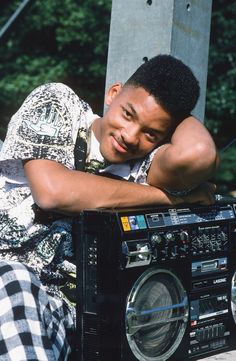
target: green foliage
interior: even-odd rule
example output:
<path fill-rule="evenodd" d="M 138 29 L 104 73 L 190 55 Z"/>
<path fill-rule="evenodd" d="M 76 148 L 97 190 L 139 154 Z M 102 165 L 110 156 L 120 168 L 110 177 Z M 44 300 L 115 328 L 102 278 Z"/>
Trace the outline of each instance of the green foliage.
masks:
<path fill-rule="evenodd" d="M 213 7 L 209 58 L 208 81 L 206 109 L 206 124 L 213 136 L 219 149 L 225 147 L 228 143 L 234 139 L 235 135 L 236 101 L 236 94 L 235 90 L 236 80 L 236 46 L 235 42 L 236 30 L 236 1 L 213 0 Z M 235 171 L 236 167 L 236 146 L 228 149 L 221 155 L 221 165 L 215 181 L 228 190 L 236 189 Z"/>
<path fill-rule="evenodd" d="M 236 173 L 236 146 L 233 146 L 228 148 L 226 152 L 221 154 L 221 164 L 219 170 L 216 175 L 215 177 L 215 181 L 218 186 L 220 193 L 228 193 L 234 191 L 235 193 L 236 189 L 235 185 Z"/>
<path fill-rule="evenodd" d="M 103 101 L 110 17 L 111 0 L 33 0 L 28 7 L 11 27 L 6 36 L 0 40 L 0 97 L 1 119 L 0 138 L 4 138 L 5 130 L 9 117 L 19 106 L 30 91 L 40 84 L 53 81 L 65 82 L 95 107 L 95 111 L 101 111 Z M 0 26 L 3 26 L 22 1 L 16 0 L 4 1 L 0 18 Z"/>

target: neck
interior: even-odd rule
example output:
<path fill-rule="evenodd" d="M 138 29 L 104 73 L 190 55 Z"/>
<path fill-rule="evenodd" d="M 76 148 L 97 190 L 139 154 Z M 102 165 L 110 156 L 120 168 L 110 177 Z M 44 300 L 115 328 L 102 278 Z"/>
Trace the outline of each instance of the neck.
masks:
<path fill-rule="evenodd" d="M 95 136 L 98 141 L 99 142 L 100 142 L 101 136 L 101 119 L 103 118 L 96 118 L 93 123 L 91 128 Z"/>

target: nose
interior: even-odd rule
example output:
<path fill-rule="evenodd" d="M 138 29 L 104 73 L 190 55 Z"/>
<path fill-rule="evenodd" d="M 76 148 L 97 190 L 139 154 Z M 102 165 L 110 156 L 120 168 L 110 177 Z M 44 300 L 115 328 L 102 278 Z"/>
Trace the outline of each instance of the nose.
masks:
<path fill-rule="evenodd" d="M 131 147 L 136 148 L 139 144 L 139 132 L 138 128 L 133 125 L 129 125 L 131 126 L 122 129 L 121 132 L 121 136 L 124 143 L 129 147 Z"/>

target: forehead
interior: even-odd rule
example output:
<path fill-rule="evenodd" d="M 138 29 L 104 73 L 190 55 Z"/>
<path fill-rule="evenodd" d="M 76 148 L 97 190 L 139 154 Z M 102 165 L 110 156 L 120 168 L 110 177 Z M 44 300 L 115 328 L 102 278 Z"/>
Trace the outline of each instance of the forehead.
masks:
<path fill-rule="evenodd" d="M 164 131 L 173 125 L 173 120 L 169 113 L 165 111 L 161 105 L 157 103 L 156 99 L 151 95 L 142 87 L 124 86 L 117 95 L 116 100 L 116 105 L 120 106 L 121 108 L 125 107 L 125 110 L 128 110 L 132 115 L 135 118 L 142 124 L 149 127 L 154 128 L 163 128 L 163 132 Z"/>

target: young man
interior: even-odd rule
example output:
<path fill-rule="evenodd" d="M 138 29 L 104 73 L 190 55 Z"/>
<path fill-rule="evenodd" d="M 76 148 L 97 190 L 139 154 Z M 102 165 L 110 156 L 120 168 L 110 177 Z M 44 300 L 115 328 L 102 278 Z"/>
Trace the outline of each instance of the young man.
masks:
<path fill-rule="evenodd" d="M 190 114 L 199 96 L 199 86 L 190 69 L 180 61 L 170 56 L 160 55 L 143 64 L 123 86 L 118 83 L 111 86 L 106 95 L 107 112 L 101 118 L 91 112 L 90 107 L 65 85 L 56 83 L 43 85 L 33 91 L 10 121 L 8 131 L 0 156 L 1 177 L 0 182 L 0 280 L 1 284 L 0 331 L 0 356 L 7 360 L 66 360 L 70 352 L 69 335 L 73 331 L 75 322 L 75 295 L 73 288 L 75 271 L 74 252 L 71 233 L 72 215 L 86 208 L 139 206 L 191 202 L 206 204 L 214 203 L 214 186 L 206 182 L 213 174 L 219 161 L 213 140 L 204 126 Z M 113 179 L 119 176 L 128 181 Z"/>

